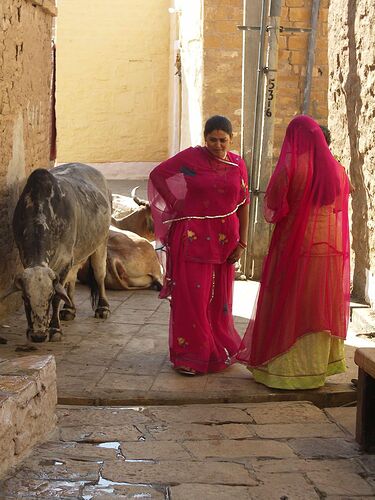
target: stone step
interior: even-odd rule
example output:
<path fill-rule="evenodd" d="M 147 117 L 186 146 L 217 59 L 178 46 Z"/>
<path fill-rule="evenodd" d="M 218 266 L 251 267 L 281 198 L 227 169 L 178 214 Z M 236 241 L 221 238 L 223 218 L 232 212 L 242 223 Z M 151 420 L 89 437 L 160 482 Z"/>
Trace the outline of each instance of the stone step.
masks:
<path fill-rule="evenodd" d="M 54 428 L 57 420 L 55 411 L 57 400 L 56 371 L 55 358 L 51 355 L 43 356 L 27 356 L 8 360 L 0 359 L 0 475 L 4 474 L 9 468 L 18 464 L 30 451 L 36 445 L 48 439 L 51 432 Z"/>

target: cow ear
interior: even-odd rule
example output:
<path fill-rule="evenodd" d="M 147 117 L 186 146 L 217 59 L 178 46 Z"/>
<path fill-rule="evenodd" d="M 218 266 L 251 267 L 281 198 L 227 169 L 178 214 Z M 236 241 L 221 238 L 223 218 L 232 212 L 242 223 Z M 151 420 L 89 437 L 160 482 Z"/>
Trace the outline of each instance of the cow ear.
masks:
<path fill-rule="evenodd" d="M 54 284 L 54 288 L 56 293 L 65 303 L 71 307 L 73 307 L 73 305 L 65 289 L 61 284 L 61 283 L 57 281 L 58 282 Z"/>

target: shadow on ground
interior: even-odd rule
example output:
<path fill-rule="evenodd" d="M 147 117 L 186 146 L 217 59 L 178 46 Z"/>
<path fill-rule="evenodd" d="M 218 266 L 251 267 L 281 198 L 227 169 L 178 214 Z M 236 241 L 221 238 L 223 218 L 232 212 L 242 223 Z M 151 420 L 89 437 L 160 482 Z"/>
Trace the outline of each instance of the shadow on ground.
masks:
<path fill-rule="evenodd" d="M 353 359 L 354 347 L 348 349 L 348 374 L 330 378 L 324 388 L 307 391 L 290 391 L 272 390 L 254 382 L 249 371 L 244 366 L 237 364 L 220 373 L 188 378 L 174 372 L 168 360 L 168 332 L 169 302 L 159 300 L 155 291 L 109 291 L 109 297 L 112 313 L 108 320 L 94 319 L 86 286 L 77 285 L 77 316 L 74 322 L 63 322 L 63 341 L 29 345 L 26 341 L 26 321 L 23 309 L 12 315 L 0 326 L 0 336 L 7 340 L 7 344 L 0 346 L 0 362 L 13 357 L 34 354 L 54 354 L 57 365 L 58 398 L 60 404 L 113 405 L 212 403 L 232 402 L 237 403 L 272 401 L 309 400 L 322 407 L 337 406 L 355 401 L 356 394 L 349 381 L 357 374 Z M 255 299 L 258 283 L 248 282 L 235 282 L 234 307 L 235 323 L 240 334 L 244 334 Z"/>

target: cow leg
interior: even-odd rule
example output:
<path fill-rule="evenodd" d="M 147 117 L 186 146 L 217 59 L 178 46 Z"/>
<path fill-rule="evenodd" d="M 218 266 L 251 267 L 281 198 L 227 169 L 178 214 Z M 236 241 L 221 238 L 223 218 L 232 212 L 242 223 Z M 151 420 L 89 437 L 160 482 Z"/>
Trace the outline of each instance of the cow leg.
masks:
<path fill-rule="evenodd" d="M 102 244 L 101 244 L 91 256 L 91 263 L 98 288 L 99 296 L 98 304 L 95 310 L 95 317 L 98 318 L 107 319 L 110 314 L 109 304 L 106 296 L 105 287 L 106 266 L 107 254 L 107 240 Z"/>
<path fill-rule="evenodd" d="M 59 313 L 60 319 L 64 321 L 70 321 L 75 319 L 76 315 L 76 307 L 74 301 L 74 296 L 76 280 L 76 272 L 74 276 L 69 275 L 70 280 L 66 284 L 66 289 L 72 305 L 65 303 Z"/>
<path fill-rule="evenodd" d="M 59 316 L 59 307 L 61 299 L 58 295 L 55 295 L 52 300 L 52 315 L 51 320 L 49 326 L 49 341 L 60 341 L 62 338 L 62 333 L 60 321 Z"/>

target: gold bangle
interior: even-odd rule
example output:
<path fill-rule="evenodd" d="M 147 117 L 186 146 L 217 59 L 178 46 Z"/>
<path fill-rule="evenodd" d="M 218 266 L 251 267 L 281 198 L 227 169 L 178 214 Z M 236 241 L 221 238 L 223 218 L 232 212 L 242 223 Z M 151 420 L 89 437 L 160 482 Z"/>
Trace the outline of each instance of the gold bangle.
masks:
<path fill-rule="evenodd" d="M 245 249 L 247 248 L 247 244 L 243 242 L 240 240 L 238 243 L 238 244 L 241 248 Z"/>

